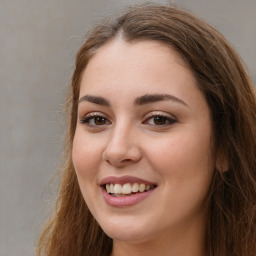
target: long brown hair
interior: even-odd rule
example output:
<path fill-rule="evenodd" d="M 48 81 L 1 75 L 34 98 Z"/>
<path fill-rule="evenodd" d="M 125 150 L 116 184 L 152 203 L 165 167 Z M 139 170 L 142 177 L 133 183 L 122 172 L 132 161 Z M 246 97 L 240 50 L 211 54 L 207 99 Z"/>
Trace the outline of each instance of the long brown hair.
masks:
<path fill-rule="evenodd" d="M 69 118 L 69 129 L 67 133 L 65 163 L 62 169 L 62 179 L 55 210 L 52 217 L 45 228 L 38 243 L 38 255 L 57 256 L 83 256 L 87 255 L 100 256 L 109 255 L 112 249 L 112 240 L 104 233 L 95 220 L 88 209 L 80 191 L 71 158 L 72 144 L 76 127 L 78 98 L 81 75 L 91 57 L 95 54 L 100 47 L 119 36 L 128 42 L 147 40 L 159 41 L 175 50 L 187 61 L 197 80 L 199 88 L 205 96 L 211 110 L 216 150 L 216 159 L 224 159 L 228 164 L 228 170 L 222 170 L 216 165 L 215 173 L 210 190 L 207 231 L 207 240 L 210 256 L 256 256 L 256 100 L 253 86 L 237 54 L 222 35 L 209 25 L 185 11 L 174 6 L 170 6 L 154 4 L 144 4 L 129 9 L 119 17 L 107 19 L 91 31 L 86 41 L 82 46 L 77 54 L 76 65 L 67 99 L 67 110 Z"/>

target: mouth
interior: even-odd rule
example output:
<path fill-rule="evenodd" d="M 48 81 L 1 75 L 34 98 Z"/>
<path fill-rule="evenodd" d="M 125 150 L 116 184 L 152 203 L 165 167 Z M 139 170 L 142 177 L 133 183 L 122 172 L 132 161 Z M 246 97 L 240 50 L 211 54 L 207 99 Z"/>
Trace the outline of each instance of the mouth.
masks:
<path fill-rule="evenodd" d="M 152 182 L 136 177 L 130 176 L 124 176 L 118 177 L 114 176 L 110 176 L 103 179 L 99 184 L 104 198 L 107 204 L 113 207 L 126 207 L 135 205 L 139 203 L 151 195 L 156 189 L 157 185 Z"/>
<path fill-rule="evenodd" d="M 143 193 L 147 192 L 156 188 L 156 185 L 152 184 L 138 183 L 129 183 L 121 184 L 115 183 L 117 184 L 112 183 L 108 183 L 103 185 L 102 184 L 103 189 L 110 195 L 114 197 L 125 197 Z"/>

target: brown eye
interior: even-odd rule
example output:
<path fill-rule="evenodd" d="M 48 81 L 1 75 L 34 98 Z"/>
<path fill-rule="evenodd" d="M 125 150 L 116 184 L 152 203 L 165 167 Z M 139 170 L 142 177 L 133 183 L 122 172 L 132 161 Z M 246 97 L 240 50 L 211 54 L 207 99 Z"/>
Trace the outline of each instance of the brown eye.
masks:
<path fill-rule="evenodd" d="M 106 124 L 106 119 L 103 117 L 95 117 L 94 120 L 95 125 L 102 125 Z"/>
<path fill-rule="evenodd" d="M 145 123 L 156 126 L 164 126 L 173 124 L 177 121 L 175 119 L 165 116 L 160 115 L 156 115 L 154 116 L 153 116 L 147 119 Z"/>
<path fill-rule="evenodd" d="M 89 117 L 85 117 L 83 120 L 79 121 L 83 124 L 86 124 L 90 126 L 101 126 L 105 125 L 110 124 L 110 123 L 107 118 L 106 118 L 102 116 L 87 116 Z"/>
<path fill-rule="evenodd" d="M 167 120 L 168 121 L 165 117 L 161 116 L 157 116 L 153 118 L 153 121 L 155 125 L 162 125 L 166 124 Z"/>

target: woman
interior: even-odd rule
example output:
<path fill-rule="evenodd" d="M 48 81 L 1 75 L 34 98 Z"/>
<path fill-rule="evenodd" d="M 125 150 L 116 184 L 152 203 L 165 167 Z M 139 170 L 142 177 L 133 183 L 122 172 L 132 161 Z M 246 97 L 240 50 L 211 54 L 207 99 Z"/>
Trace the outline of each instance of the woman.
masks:
<path fill-rule="evenodd" d="M 64 256 L 69 255 L 176 255 L 255 256 L 256 252 L 256 128 L 256 102 L 253 86 L 237 55 L 221 34 L 203 21 L 176 7 L 150 4 L 132 8 L 119 17 L 106 21 L 94 29 L 78 53 L 69 96 L 67 102 L 70 123 L 67 139 L 65 164 L 63 168 L 62 181 L 55 211 L 39 240 L 38 255 Z"/>

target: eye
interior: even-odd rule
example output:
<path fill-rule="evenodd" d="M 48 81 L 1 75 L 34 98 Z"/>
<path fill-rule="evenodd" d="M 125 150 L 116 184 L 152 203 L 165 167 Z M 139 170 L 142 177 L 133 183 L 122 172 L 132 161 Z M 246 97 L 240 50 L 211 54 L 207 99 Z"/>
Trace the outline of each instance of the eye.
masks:
<path fill-rule="evenodd" d="M 80 121 L 81 124 L 85 124 L 89 126 L 102 126 L 110 124 L 110 121 L 108 119 L 101 115 L 97 114 L 89 114 L 82 119 Z"/>
<path fill-rule="evenodd" d="M 146 119 L 143 123 L 143 124 L 147 124 L 157 126 L 165 126 L 173 124 L 177 122 L 175 119 L 165 115 L 161 114 L 153 114 L 152 116 Z"/>

